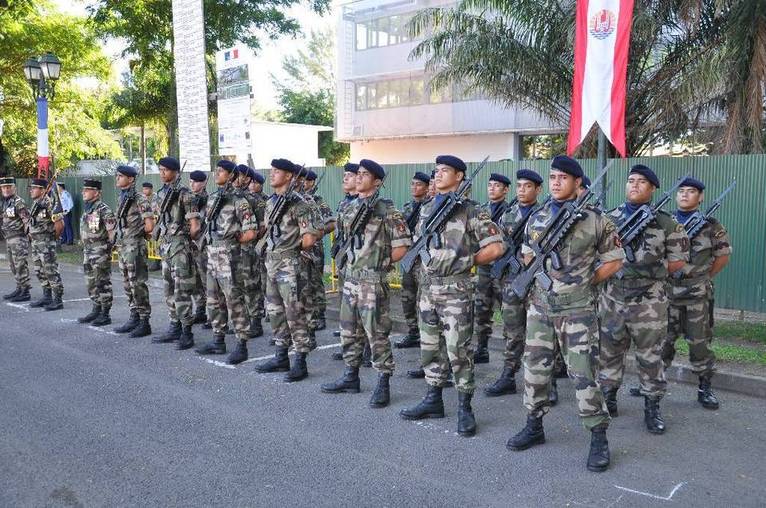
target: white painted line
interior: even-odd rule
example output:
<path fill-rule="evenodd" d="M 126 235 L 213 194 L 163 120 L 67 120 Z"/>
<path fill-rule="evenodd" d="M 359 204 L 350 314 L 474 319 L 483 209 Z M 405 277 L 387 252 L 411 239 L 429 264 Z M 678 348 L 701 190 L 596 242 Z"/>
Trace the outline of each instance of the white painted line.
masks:
<path fill-rule="evenodd" d="M 17 303 L 11 302 L 6 302 L 5 301 L 6 305 L 23 310 L 26 312 L 30 312 L 30 307 L 29 309 L 28 304 Z"/>
<path fill-rule="evenodd" d="M 76 323 L 77 321 L 77 319 L 63 318 L 61 318 L 61 322 L 64 323 Z"/>
<path fill-rule="evenodd" d="M 198 359 L 199 358 L 206 362 L 216 366 L 225 368 L 230 369 L 235 369 L 237 368 L 233 365 L 226 364 L 225 362 L 220 361 L 202 357 L 203 356 L 198 356 Z"/>
<path fill-rule="evenodd" d="M 65 303 L 73 302 L 90 301 L 90 297 L 87 297 L 83 298 L 63 300 L 61 300 Z M 113 295 L 113 298 L 127 298 L 127 296 L 125 295 Z"/>
<path fill-rule="evenodd" d="M 89 325 L 86 327 L 92 330 L 97 331 L 108 334 L 118 336 L 116 335 L 121 335 L 115 332 L 101 327 L 97 327 L 92 325 Z"/>
<path fill-rule="evenodd" d="M 241 363 L 247 363 L 257 361 L 261 361 L 269 359 L 275 355 L 270 354 L 265 356 L 255 358 L 251 358 Z M 328 345 L 320 346 L 315 349 L 315 351 L 336 348 L 340 347 L 340 344 L 330 344 Z"/>
<path fill-rule="evenodd" d="M 668 501 L 672 499 L 674 495 L 686 482 L 681 482 L 674 487 L 671 491 L 669 495 L 665 497 L 661 496 L 624 487 L 616 485 L 613 486 L 616 488 L 625 491 L 644 496 L 659 500 Z"/>

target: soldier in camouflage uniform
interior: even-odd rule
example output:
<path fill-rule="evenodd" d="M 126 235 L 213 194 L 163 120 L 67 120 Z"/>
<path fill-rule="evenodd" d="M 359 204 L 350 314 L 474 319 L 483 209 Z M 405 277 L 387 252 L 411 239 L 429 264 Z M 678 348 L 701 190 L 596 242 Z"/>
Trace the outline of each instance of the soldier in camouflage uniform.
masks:
<path fill-rule="evenodd" d="M 207 239 L 205 235 L 201 235 L 197 240 L 190 242 L 195 269 L 195 290 L 192 297 L 192 301 L 195 309 L 193 319 L 194 324 L 201 324 L 206 325 L 211 322 L 208 318 L 206 309 L 207 293 L 206 277 L 207 267 L 207 248 L 206 243 Z M 197 170 L 189 173 L 190 188 L 193 195 L 194 207 L 199 213 L 201 230 L 205 228 L 204 220 L 208 199 L 208 194 L 206 190 L 207 176 L 205 172 Z"/>
<path fill-rule="evenodd" d="M 147 284 L 148 272 L 146 238 L 152 233 L 155 223 L 155 216 L 150 202 L 143 193 L 137 193 L 135 187 L 137 172 L 135 168 L 123 165 L 117 167 L 116 185 L 120 192 L 117 215 L 116 244 L 119 257 L 119 266 L 130 311 L 130 316 L 127 322 L 113 331 L 117 333 L 129 333 L 132 338 L 143 337 L 151 334 L 150 318 L 151 309 Z"/>
<path fill-rule="evenodd" d="M 698 401 L 703 407 L 710 409 L 718 409 L 719 403 L 711 388 L 711 380 L 715 372 L 715 355 L 710 346 L 712 339 L 712 278 L 727 265 L 732 251 L 729 236 L 723 225 L 710 216 L 700 231 L 690 241 L 690 260 L 682 269 L 672 274 L 668 290 L 670 299 L 668 331 L 663 343 L 662 358 L 666 368 L 671 365 L 675 352 L 675 340 L 682 335 L 689 345 L 689 353 L 692 370 L 699 378 Z M 688 178 L 681 184 L 677 194 L 678 209 L 675 214 L 676 220 L 683 225 L 697 211 L 704 198 L 705 184 L 698 179 Z"/>
<path fill-rule="evenodd" d="M 79 323 L 90 323 L 95 326 L 103 326 L 111 323 L 110 312 L 113 300 L 111 277 L 111 258 L 117 220 L 114 214 L 107 204 L 101 200 L 101 192 L 102 184 L 100 180 L 84 179 L 82 188 L 83 206 L 83 212 L 80 222 L 80 237 L 83 247 L 83 267 L 88 293 L 93 306 L 91 312 L 77 319 Z"/>
<path fill-rule="evenodd" d="M 33 204 L 30 210 L 30 217 L 28 225 L 31 249 L 37 278 L 40 282 L 43 290 L 43 297 L 31 303 L 29 307 L 36 308 L 42 307 L 48 311 L 63 309 L 63 286 L 59 272 L 56 251 L 57 240 L 64 228 L 63 217 L 61 210 L 54 206 L 52 199 L 44 194 L 48 182 L 44 179 L 32 179 L 29 189 Z"/>
<path fill-rule="evenodd" d="M 158 195 L 154 193 L 153 186 L 152 182 L 142 182 L 142 193 L 149 202 L 155 215 L 155 224 L 159 218 L 159 211 L 160 203 L 158 199 Z"/>
<path fill-rule="evenodd" d="M 634 250 L 635 260 L 627 259 L 621 271 L 608 281 L 600 296 L 599 309 L 601 314 L 600 369 L 599 379 L 611 416 L 617 416 L 616 396 L 623 379 L 626 355 L 631 343 L 634 342 L 642 394 L 645 398 L 645 422 L 649 432 L 659 434 L 665 432 L 665 424 L 660 413 L 659 402 L 666 390 L 666 382 L 660 353 L 668 322 L 668 302 L 665 285 L 669 274 L 682 268 L 688 258 L 689 242 L 682 226 L 677 223 L 670 214 L 660 211 L 630 247 Z M 607 214 L 619 227 L 643 205 L 650 202 L 653 194 L 660 184 L 656 174 L 643 164 L 631 167 L 626 188 L 626 202 Z"/>
<path fill-rule="evenodd" d="M 256 371 L 264 373 L 286 371 L 284 382 L 300 381 L 308 376 L 306 361 L 310 348 L 307 315 L 301 297 L 304 280 L 299 275 L 301 253 L 312 248 L 320 233 L 314 226 L 312 210 L 299 193 L 293 191 L 281 217 L 271 217 L 274 207 L 280 202 L 279 198 L 291 190 L 292 178 L 297 178 L 295 165 L 287 159 L 276 159 L 271 162 L 270 183 L 275 192 L 268 200 L 265 214 L 267 218 L 266 247 L 267 286 L 266 291 L 267 308 L 270 318 L 270 323 L 276 337 L 276 352 L 272 359 L 257 366 Z M 295 351 L 294 361 L 290 363 L 287 353 L 291 345 Z"/>
<path fill-rule="evenodd" d="M 207 307 L 212 323 L 214 335 L 214 341 L 196 350 L 200 354 L 226 354 L 225 331 L 230 316 L 238 341 L 237 348 L 227 357 L 227 363 L 231 365 L 239 364 L 248 359 L 247 343 L 250 323 L 243 293 L 244 284 L 239 278 L 251 275 L 249 271 L 240 269 L 242 265 L 242 246 L 255 239 L 257 227 L 250 204 L 241 192 L 234 189 L 233 182 L 240 173 L 232 162 L 224 160 L 218 163 L 215 179 L 218 189 L 211 197 L 205 222 L 206 226 L 208 267 L 206 271 L 207 281 Z"/>
<path fill-rule="evenodd" d="M 528 298 L 527 332 L 524 356 L 524 405 L 528 412 L 527 425 L 507 442 L 507 449 L 520 451 L 545 442 L 542 420 L 550 408 L 549 391 L 553 373 L 554 342 L 558 342 L 566 362 L 570 378 L 575 386 L 578 410 L 583 426 L 591 432 L 591 445 L 586 467 L 592 471 L 603 471 L 608 467 L 610 460 L 606 432 L 610 419 L 603 396 L 597 384 L 598 325 L 593 287 L 620 269 L 624 255 L 612 222 L 592 208 L 586 207 L 557 249 L 561 263 L 560 270 L 554 269 L 550 260 L 546 260 L 544 269 L 552 282 L 551 288 L 545 288 L 537 278 Z M 550 225 L 561 206 L 576 199 L 583 172 L 578 162 L 566 156 L 557 156 L 552 160 L 549 183 L 552 200 L 532 213 L 527 223 L 522 253 L 527 265 L 533 260 L 534 252 L 531 246 L 542 240 L 542 233 Z"/>
<path fill-rule="evenodd" d="M 314 246 L 311 252 L 311 259 L 312 263 L 309 284 L 311 290 L 310 292 L 315 303 L 312 318 L 311 326 L 316 331 L 326 329 L 326 297 L 323 277 L 325 260 L 324 243 L 321 237 Z M 315 187 L 317 180 L 317 174 L 313 171 L 309 170 L 305 180 L 305 190 L 318 206 L 323 237 L 329 234 L 335 229 L 336 221 L 331 209 L 321 195 L 317 194 Z"/>
<path fill-rule="evenodd" d="M 379 198 L 379 191 L 385 177 L 385 170 L 374 161 L 363 159 L 359 164 L 356 186 L 358 197 L 349 207 L 347 216 L 352 218 L 366 209 L 372 210 L 362 230 L 352 231 L 350 221 L 344 221 L 344 238 L 356 238 L 345 252 L 344 283 L 341 296 L 340 319 L 342 330 L 341 340 L 346 368 L 343 376 L 335 382 L 324 384 L 320 388 L 324 393 L 360 392 L 359 369 L 362 361 L 363 341 L 369 342 L 371 348 L 373 366 L 379 374 L 378 383 L 369 402 L 370 407 L 377 408 L 386 407 L 390 401 L 390 378 L 394 370 L 394 363 L 389 336 L 391 328 L 388 274 L 393 268 L 393 264 L 402 258 L 411 244 L 410 235 L 403 216 L 388 199 Z"/>
<path fill-rule="evenodd" d="M 7 255 L 10 267 L 16 282 L 16 289 L 10 293 L 3 295 L 3 299 L 13 302 L 22 302 L 30 300 L 30 280 L 28 259 L 30 248 L 27 233 L 27 226 L 30 216 L 29 210 L 21 197 L 16 194 L 16 183 L 13 177 L 0 178 L 0 188 L 2 192 L 2 200 L 0 204 L 0 229 L 6 242 Z"/>
<path fill-rule="evenodd" d="M 192 298 L 196 284 L 194 260 L 192 256 L 191 243 L 200 233 L 200 220 L 191 191 L 181 183 L 180 163 L 172 157 L 165 157 L 159 160 L 160 175 L 164 185 L 158 194 L 161 204 L 159 208 L 159 223 L 155 233 L 160 242 L 160 254 L 162 258 L 162 272 L 165 285 L 164 293 L 170 322 L 168 332 L 151 340 L 155 343 L 164 343 L 179 341 L 175 349 L 184 350 L 193 347 L 194 343 L 192 329 L 194 318 L 192 312 Z"/>
<path fill-rule="evenodd" d="M 417 271 L 414 266 L 410 272 L 401 271 L 401 288 L 400 295 L 403 313 L 408 330 L 408 334 L 393 344 L 398 348 L 407 348 L 420 347 L 420 334 L 418 326 L 418 314 L 417 309 L 418 291 Z M 411 180 L 410 189 L 412 200 L 406 203 L 402 209 L 402 213 L 408 225 L 408 229 L 414 229 L 418 219 L 420 209 L 426 199 L 431 176 L 422 172 L 416 172 Z"/>
<path fill-rule="evenodd" d="M 459 400 L 457 429 L 460 436 L 470 436 L 476 433 L 476 424 L 471 405 L 474 390 L 473 351 L 471 342 L 473 331 L 473 306 L 474 282 L 471 272 L 473 266 L 487 264 L 501 256 L 504 250 L 501 233 L 488 214 L 468 200 L 463 200 L 454 210 L 443 229 L 436 233 L 438 240 L 430 241 L 426 248 L 431 257 L 430 263 L 422 268 L 419 308 L 419 325 L 421 337 L 421 361 L 429 388 L 426 396 L 417 406 L 401 410 L 400 415 L 406 419 L 416 419 L 445 416 L 441 390 L 447 382 L 450 363 L 454 376 Z M 444 155 L 436 158 L 436 187 L 439 194 L 423 206 L 414 235 L 419 237 L 424 233 L 425 219 L 448 193 L 456 191 L 466 176 L 466 164 L 457 157 Z M 447 355 L 451 363 L 445 362 Z"/>
<path fill-rule="evenodd" d="M 489 363 L 489 357 L 488 342 L 491 335 L 494 311 L 496 307 L 501 307 L 502 303 L 503 284 L 501 280 L 495 279 L 490 275 L 491 266 L 485 265 L 477 268 L 477 280 L 474 303 L 474 335 L 476 339 L 477 346 L 474 356 L 474 363 Z M 489 179 L 487 188 L 489 201 L 481 206 L 481 210 L 487 212 L 495 224 L 499 224 L 509 205 L 506 199 L 510 186 L 510 180 L 504 175 L 492 173 Z"/>
<path fill-rule="evenodd" d="M 503 371 L 498 379 L 483 390 L 486 395 L 492 397 L 516 393 L 515 373 L 520 369 L 524 348 L 526 333 L 526 301 L 518 297 L 510 287 L 518 274 L 506 269 L 500 281 L 502 285 L 502 300 L 503 334 L 505 343 Z M 530 215 L 538 206 L 537 200 L 542 188 L 542 177 L 532 170 L 522 169 L 517 172 L 516 193 L 516 202 L 506 210 L 499 223 L 506 239 L 506 248 L 514 249 L 515 256 L 520 265 L 524 266 L 520 243 L 516 245 L 510 243 L 512 238 L 517 231 L 520 233 Z"/>
<path fill-rule="evenodd" d="M 258 332 L 263 333 L 261 321 L 266 318 L 265 305 L 266 272 L 265 267 L 265 256 L 256 251 L 257 257 L 253 296 L 254 306 L 251 315 L 253 321 L 251 325 L 251 332 Z M 265 215 L 266 203 L 268 198 L 263 192 L 264 176 L 253 169 L 249 191 L 255 201 L 254 213 L 258 221 L 259 228 L 256 234 L 256 240 L 260 240 L 265 232 Z M 254 247 L 256 242 L 252 242 Z"/>

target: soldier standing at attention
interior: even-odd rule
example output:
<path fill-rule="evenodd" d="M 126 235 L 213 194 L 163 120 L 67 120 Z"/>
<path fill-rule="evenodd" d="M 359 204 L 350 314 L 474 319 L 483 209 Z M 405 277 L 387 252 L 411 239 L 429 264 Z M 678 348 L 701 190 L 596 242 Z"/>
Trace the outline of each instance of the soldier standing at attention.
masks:
<path fill-rule="evenodd" d="M 312 248 L 311 255 L 312 267 L 310 281 L 311 293 L 315 303 L 312 319 L 312 327 L 315 331 L 324 330 L 326 326 L 326 297 L 323 277 L 325 260 L 324 243 L 321 237 Z M 305 180 L 305 190 L 313 199 L 318 207 L 320 215 L 320 224 L 322 228 L 322 237 L 331 233 L 336 228 L 336 220 L 331 209 L 322 196 L 317 193 L 315 187 L 318 175 L 310 169 Z"/>
<path fill-rule="evenodd" d="M 549 390 L 553 374 L 554 342 L 558 341 L 575 388 L 579 414 L 583 426 L 591 432 L 591 444 L 587 464 L 589 470 L 599 472 L 607 468 L 610 461 L 606 432 L 610 419 L 603 396 L 596 381 L 597 369 L 595 357 L 598 345 L 598 327 L 593 286 L 610 277 L 620 269 L 624 255 L 613 223 L 594 209 L 586 207 L 559 246 L 560 269 L 553 268 L 551 261 L 546 261 L 545 272 L 552 281 L 551 287 L 546 289 L 537 278 L 528 298 L 527 331 L 524 359 L 524 405 L 528 412 L 526 426 L 508 441 L 507 448 L 517 452 L 545 442 L 542 418 L 550 409 Z M 557 156 L 552 160 L 549 183 L 552 200 L 533 213 L 527 223 L 524 243 L 522 250 L 527 266 L 535 255 L 531 245 L 542 239 L 543 232 L 553 221 L 561 207 L 576 199 L 583 173 L 578 162 L 566 156 Z M 602 264 L 595 268 L 597 261 Z"/>
<path fill-rule="evenodd" d="M 369 402 L 370 407 L 379 408 L 386 407 L 390 401 L 390 378 L 394 370 L 394 363 L 389 336 L 392 324 L 390 317 L 390 296 L 387 276 L 393 265 L 403 257 L 411 243 L 410 235 L 403 216 L 394 206 L 392 201 L 377 197 L 385 176 L 385 170 L 373 160 L 362 159 L 359 164 L 356 180 L 357 199 L 348 207 L 347 216 L 354 217 L 364 206 L 371 210 L 369 219 L 361 230 L 352 231 L 348 220 L 343 223 L 345 238 L 356 237 L 347 252 L 341 301 L 340 316 L 342 331 L 341 339 L 346 369 L 343 376 L 335 382 L 321 385 L 321 390 L 326 393 L 360 392 L 359 369 L 362 363 L 363 341 L 369 342 L 372 353 L 373 366 L 379 374 L 378 383 Z"/>
<path fill-rule="evenodd" d="M 290 192 L 293 178 L 297 178 L 297 167 L 288 159 L 274 159 L 271 164 L 270 183 L 275 192 L 268 200 L 266 209 L 267 225 L 266 265 L 267 271 L 266 300 L 270 323 L 276 337 L 276 350 L 273 358 L 255 367 L 257 371 L 263 373 L 287 371 L 284 382 L 300 381 L 308 376 L 306 361 L 310 348 L 307 316 L 301 299 L 302 281 L 299 275 L 301 252 L 310 250 L 321 233 L 314 228 L 312 210 L 301 195 L 297 192 Z M 289 346 L 294 346 L 295 356 L 291 365 L 288 355 Z M 271 217 L 276 205 L 284 206 L 279 214 Z"/>
<path fill-rule="evenodd" d="M 209 323 L 206 310 L 207 290 L 206 284 L 207 256 L 206 239 L 205 235 L 201 235 L 198 239 L 190 243 L 195 267 L 195 289 L 192 300 L 195 309 L 193 319 L 194 324 L 205 324 Z M 200 228 L 204 230 L 205 226 L 204 220 L 208 197 L 206 186 L 208 175 L 202 171 L 196 170 L 189 173 L 190 187 L 193 197 L 194 209 L 199 212 Z"/>
<path fill-rule="evenodd" d="M 710 216 L 699 232 L 690 239 L 690 261 L 681 269 L 673 273 L 670 280 L 669 293 L 670 300 L 668 333 L 664 340 L 662 355 L 665 368 L 670 366 L 675 354 L 675 341 L 681 334 L 689 344 L 689 353 L 692 370 L 699 378 L 698 401 L 705 409 L 719 409 L 719 403 L 711 388 L 711 380 L 715 372 L 715 355 L 710 346 L 712 339 L 712 280 L 728 263 L 732 251 L 729 236 L 723 225 Z M 676 197 L 678 208 L 674 216 L 680 224 L 685 224 L 699 209 L 699 205 L 703 201 L 705 185 L 702 181 L 689 177 L 682 182 Z"/>
<path fill-rule="evenodd" d="M 191 309 L 196 282 L 194 262 L 190 243 L 200 234 L 200 224 L 199 213 L 194 207 L 194 200 L 191 191 L 181 183 L 180 164 L 175 158 L 165 157 L 159 160 L 160 176 L 164 184 L 162 189 L 158 194 L 161 203 L 159 207 L 159 227 L 155 234 L 159 237 L 162 262 L 162 272 L 165 285 L 164 293 L 170 322 L 168 330 L 165 334 L 154 338 L 151 342 L 162 343 L 178 341 L 176 349 L 183 350 L 193 347 L 194 343 L 192 329 L 194 319 Z"/>
<path fill-rule="evenodd" d="M 0 178 L 0 188 L 2 192 L 2 203 L 0 203 L 0 229 L 6 241 L 7 255 L 10 267 L 16 282 L 16 289 L 9 294 L 3 295 L 3 299 L 12 302 L 24 302 L 30 300 L 30 279 L 28 261 L 30 246 L 26 231 L 30 216 L 29 210 L 21 197 L 16 194 L 16 183 L 13 177 Z"/>
<path fill-rule="evenodd" d="M 206 272 L 207 280 L 207 306 L 213 328 L 214 338 L 213 342 L 196 349 L 199 354 L 226 354 L 225 331 L 231 313 L 231 319 L 238 341 L 237 348 L 227 357 L 227 363 L 231 365 L 239 364 L 248 359 L 247 343 L 249 328 L 249 320 L 242 290 L 244 286 L 240 278 L 250 274 L 246 271 L 240 271 L 241 266 L 242 246 L 255 239 L 257 226 L 254 221 L 252 208 L 241 192 L 234 191 L 233 182 L 240 172 L 227 161 L 219 161 L 214 180 L 219 189 L 211 196 L 206 222 L 207 250 L 208 267 Z"/>
<path fill-rule="evenodd" d="M 44 179 L 31 179 L 29 190 L 33 203 L 30 212 L 30 217 L 28 227 L 31 249 L 37 278 L 40 282 L 43 290 L 43 297 L 31 303 L 29 307 L 36 308 L 42 307 L 47 311 L 63 309 L 63 287 L 57 262 L 56 247 L 57 240 L 64 228 L 63 217 L 60 211 L 54 210 L 54 204 L 50 197 L 45 195 L 45 189 L 49 183 Z"/>
<path fill-rule="evenodd" d="M 503 332 L 505 343 L 503 371 L 498 379 L 484 390 L 485 395 L 493 397 L 516 393 L 515 373 L 520 370 L 526 335 L 526 300 L 519 298 L 510 287 L 518 274 L 506 269 L 500 280 L 502 284 L 502 300 Z M 523 242 L 523 230 L 530 215 L 538 206 L 537 200 L 541 192 L 543 179 L 538 173 L 528 169 L 522 169 L 516 172 L 516 194 L 517 202 L 507 210 L 498 224 L 505 234 L 507 248 L 514 249 L 513 255 L 522 267 L 524 262 L 521 250 Z M 510 242 L 514 236 L 522 240 L 516 244 Z"/>
<path fill-rule="evenodd" d="M 626 355 L 632 341 L 635 347 L 641 390 L 645 400 L 644 419 L 648 431 L 658 435 L 665 431 L 665 424 L 658 405 L 666 390 L 666 382 L 661 355 L 661 346 L 668 329 L 668 299 L 665 291 L 669 274 L 681 270 L 688 259 L 689 241 L 682 227 L 666 212 L 660 210 L 631 246 L 634 253 L 633 259 L 626 259 L 624 266 L 615 278 L 608 280 L 600 297 L 599 308 L 601 313 L 600 368 L 599 380 L 611 415 L 617 416 L 617 392 L 623 380 Z M 660 185 L 659 179 L 651 169 L 643 165 L 635 165 L 629 172 L 626 188 L 626 202 L 608 213 L 618 228 L 643 205 L 650 204 L 654 192 Z"/>
<path fill-rule="evenodd" d="M 425 246 L 432 260 L 421 269 L 422 273 L 419 307 L 419 319 L 421 338 L 421 361 L 429 388 L 425 398 L 416 406 L 402 410 L 400 414 L 403 419 L 444 418 L 442 390 L 448 380 L 448 370 L 451 364 L 459 399 L 457 432 L 462 436 L 475 435 L 476 423 L 470 402 L 475 388 L 474 381 L 472 340 L 474 281 L 470 270 L 475 266 L 490 263 L 502 255 L 504 249 L 501 233 L 488 214 L 465 198 L 453 211 L 442 230 L 434 234 L 438 237 Z M 415 233 L 416 238 L 424 233 L 425 220 L 450 192 L 455 192 L 466 177 L 466 164 L 456 156 L 444 155 L 436 158 L 436 197 L 423 206 Z M 449 363 L 445 362 L 444 348 L 448 352 Z"/>
<path fill-rule="evenodd" d="M 257 273 L 253 275 L 255 277 L 253 298 L 255 307 L 254 311 L 251 315 L 251 339 L 263 335 L 262 320 L 266 317 L 265 306 L 265 291 L 266 285 L 265 256 L 256 250 L 257 259 L 256 264 Z M 263 192 L 263 186 L 265 179 L 263 175 L 253 169 L 249 190 L 255 201 L 255 206 L 253 210 L 258 224 L 258 229 L 256 236 L 256 241 L 251 242 L 254 249 L 257 240 L 260 240 L 265 232 L 265 213 L 267 197 Z"/>
<path fill-rule="evenodd" d="M 142 193 L 146 198 L 149 202 L 156 215 L 155 220 L 155 224 L 159 214 L 158 211 L 160 204 L 158 201 L 156 192 L 154 194 L 153 184 L 150 182 L 142 182 Z"/>
<path fill-rule="evenodd" d="M 116 244 L 119 257 L 119 268 L 121 272 L 130 310 L 130 318 L 125 324 L 115 329 L 115 333 L 130 333 L 130 337 L 135 338 L 151 335 L 150 317 L 151 309 L 147 284 L 148 272 L 146 239 L 152 232 L 155 225 L 155 216 L 150 202 L 143 193 L 138 193 L 135 188 L 137 172 L 134 167 L 122 165 L 117 167 L 116 178 L 116 185 L 120 192 L 117 215 Z"/>
<path fill-rule="evenodd" d="M 488 341 L 492 332 L 493 314 L 496 307 L 500 308 L 502 304 L 503 281 L 491 277 L 490 272 L 491 265 L 482 265 L 477 268 L 477 280 L 474 304 L 474 335 L 476 336 L 477 348 L 474 355 L 474 363 L 489 363 Z M 493 222 L 497 225 L 505 213 L 509 203 L 506 200 L 509 191 L 510 181 L 506 176 L 496 173 L 491 173 L 487 188 L 489 201 L 481 206 L 482 210 L 488 213 Z"/>
<path fill-rule="evenodd" d="M 401 288 L 400 295 L 403 313 L 408 329 L 408 334 L 393 345 L 398 348 L 409 348 L 420 347 L 420 334 L 418 326 L 418 314 L 417 309 L 418 295 L 417 266 L 409 272 L 401 271 Z M 405 204 L 402 211 L 410 231 L 414 230 L 418 220 L 420 210 L 426 198 L 430 181 L 429 175 L 421 172 L 416 172 L 411 180 L 410 189 L 412 200 Z M 415 264 L 420 265 L 419 261 Z"/>
<path fill-rule="evenodd" d="M 85 276 L 88 293 L 93 306 L 90 313 L 77 319 L 79 323 L 91 323 L 95 326 L 103 326 L 111 323 L 110 312 L 113 300 L 113 295 L 111 279 L 111 256 L 115 238 L 116 218 L 108 205 L 101 200 L 102 182 L 98 180 L 84 179 L 82 188 L 83 206 L 83 214 L 80 220 L 80 237 L 83 247 L 83 269 Z"/>

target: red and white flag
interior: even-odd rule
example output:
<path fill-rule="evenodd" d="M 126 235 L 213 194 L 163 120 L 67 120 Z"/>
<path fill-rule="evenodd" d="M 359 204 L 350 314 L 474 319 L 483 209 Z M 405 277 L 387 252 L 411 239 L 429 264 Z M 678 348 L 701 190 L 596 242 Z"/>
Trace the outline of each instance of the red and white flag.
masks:
<path fill-rule="evenodd" d="M 622 157 L 626 157 L 625 126 L 626 88 L 626 76 L 634 0 L 577 0 L 576 14 L 575 61 L 572 104 L 568 148 L 568 154 L 573 153 L 596 122 Z"/>

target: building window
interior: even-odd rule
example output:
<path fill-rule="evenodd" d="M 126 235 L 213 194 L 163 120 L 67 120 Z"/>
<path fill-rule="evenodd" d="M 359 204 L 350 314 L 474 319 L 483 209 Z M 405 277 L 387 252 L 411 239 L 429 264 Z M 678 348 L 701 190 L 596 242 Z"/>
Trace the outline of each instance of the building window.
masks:
<path fill-rule="evenodd" d="M 368 45 L 367 40 L 367 27 L 365 23 L 356 23 L 356 50 L 362 50 L 367 49 Z"/>
<path fill-rule="evenodd" d="M 410 40 L 407 34 L 406 26 L 412 16 L 411 14 L 401 14 L 355 23 L 356 35 L 356 50 L 364 50 L 372 48 L 389 46 L 404 43 Z"/>
<path fill-rule="evenodd" d="M 448 85 L 437 89 L 421 77 L 394 79 L 356 84 L 355 109 L 359 111 L 398 107 L 477 100 L 485 98 L 479 93 L 465 93 L 462 88 L 455 85 Z"/>

